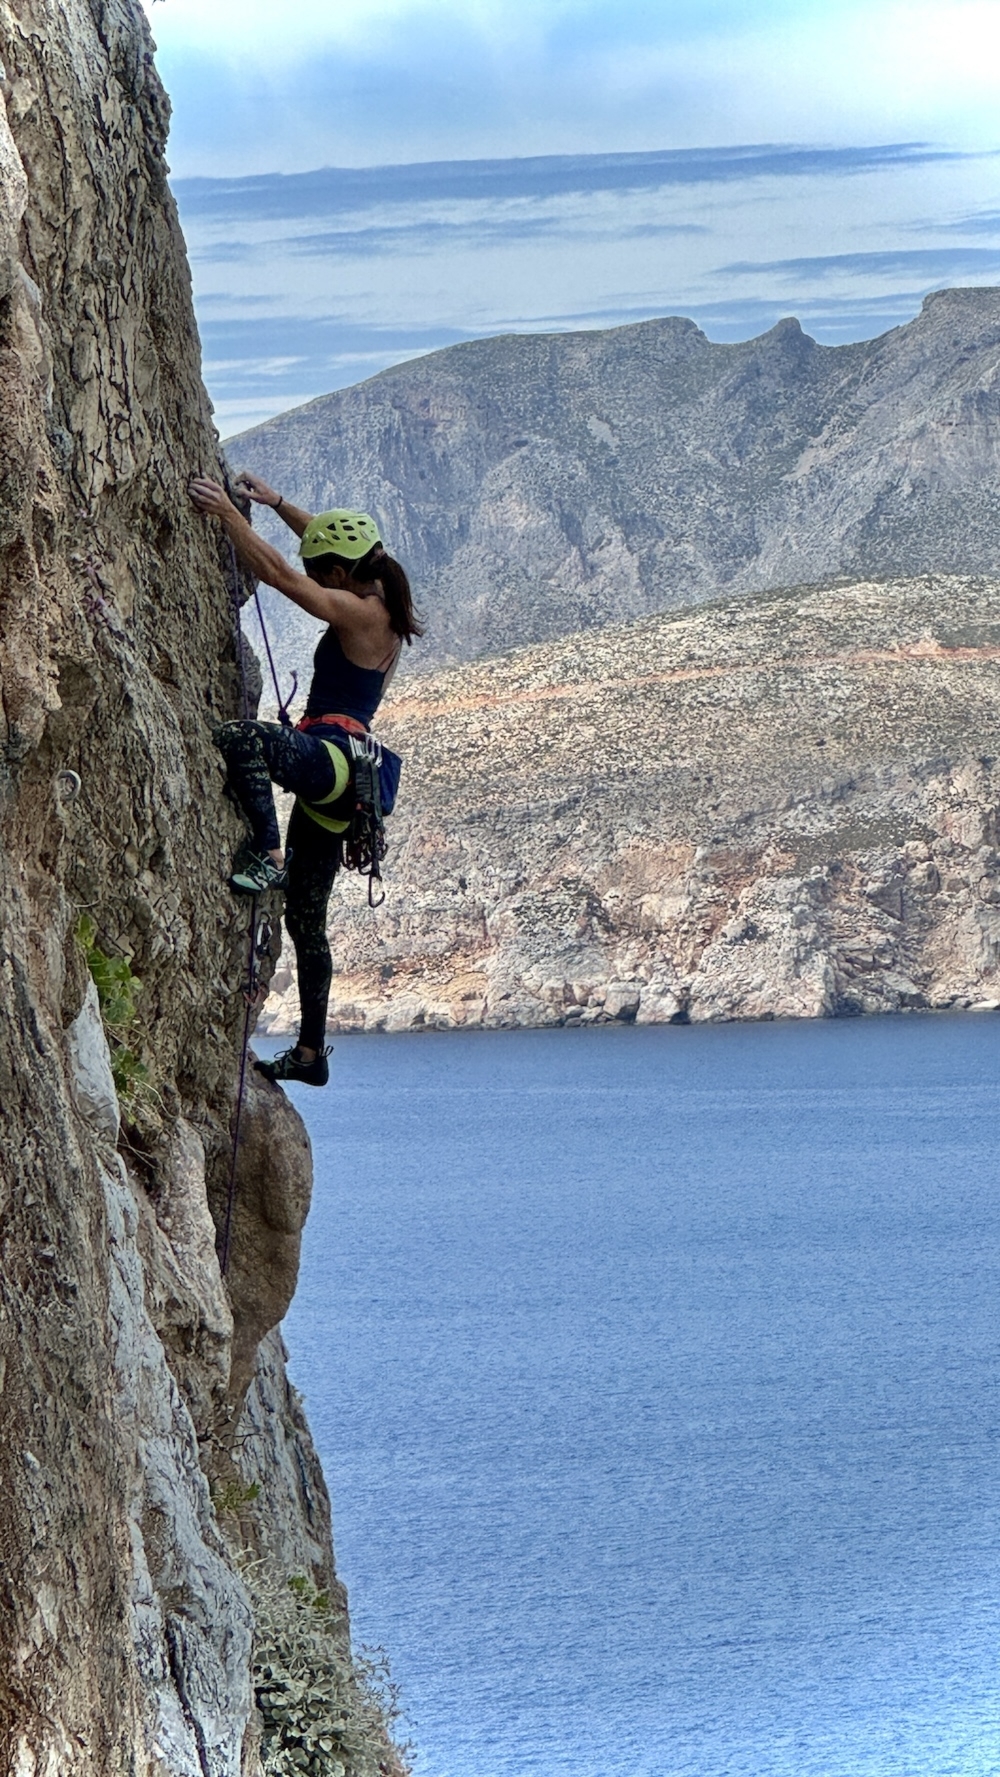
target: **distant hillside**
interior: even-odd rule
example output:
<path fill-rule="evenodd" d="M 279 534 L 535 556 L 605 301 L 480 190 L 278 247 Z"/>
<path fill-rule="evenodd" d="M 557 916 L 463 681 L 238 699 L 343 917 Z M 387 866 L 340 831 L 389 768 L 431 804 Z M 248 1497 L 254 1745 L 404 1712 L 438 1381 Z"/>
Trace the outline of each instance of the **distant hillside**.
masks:
<path fill-rule="evenodd" d="M 678 616 L 659 616 L 449 670 L 393 689 L 380 729 L 405 757 L 399 812 L 391 818 L 386 904 L 373 919 L 356 878 L 338 884 L 331 907 L 334 1021 L 344 1028 L 807 1016 L 1000 1003 L 1000 579 L 928 578 L 881 583 L 870 581 L 723 603 Z M 286 952 L 266 1011 L 272 1028 L 288 1028 L 295 1002 Z"/>
<path fill-rule="evenodd" d="M 992 572 L 1000 554 L 1000 290 L 950 290 L 928 298 L 916 320 L 875 340 L 831 348 L 817 345 L 790 319 L 748 344 L 711 344 L 691 321 L 671 318 L 605 331 L 490 339 L 456 346 L 392 369 L 357 387 L 322 398 L 229 441 L 228 453 L 315 510 L 333 504 L 366 506 L 378 514 L 391 547 L 409 564 L 432 629 L 413 664 L 471 657 L 710 599 L 846 575 Z M 303 659 L 310 625 L 284 608 L 277 622 L 282 660 Z M 266 515 L 261 528 L 286 544 L 290 534 Z"/>

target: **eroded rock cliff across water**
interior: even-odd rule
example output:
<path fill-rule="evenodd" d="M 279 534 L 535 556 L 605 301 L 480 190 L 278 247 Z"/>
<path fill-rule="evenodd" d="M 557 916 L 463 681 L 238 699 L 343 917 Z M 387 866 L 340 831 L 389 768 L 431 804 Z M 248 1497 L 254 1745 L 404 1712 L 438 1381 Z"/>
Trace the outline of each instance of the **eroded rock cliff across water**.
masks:
<path fill-rule="evenodd" d="M 876 339 L 830 348 L 815 343 L 790 317 L 758 339 L 736 344 L 711 343 L 692 321 L 671 316 L 611 330 L 488 339 L 450 347 L 279 416 L 231 442 L 235 457 L 312 511 L 335 505 L 371 507 L 384 525 L 387 542 L 408 565 L 431 625 L 415 664 L 465 659 L 708 600 L 850 575 L 883 578 L 930 572 L 993 573 L 1000 544 L 1000 290 L 968 289 L 936 292 L 915 320 Z M 302 650 L 306 622 L 276 601 L 275 629 L 284 662 Z M 277 542 L 288 542 L 288 531 L 266 514 L 262 522 Z"/>
<path fill-rule="evenodd" d="M 220 1279 L 215 1236 L 227 1199 L 247 935 L 246 916 L 223 886 L 239 827 L 225 800 L 210 728 L 239 709 L 239 678 L 224 555 L 184 497 L 188 476 L 217 462 L 217 442 L 202 384 L 184 252 L 165 178 L 166 105 L 141 9 L 130 0 L 22 0 L 0 8 L 0 909 L 2 1153 L 0 1307 L 0 1771 L 23 1777 L 232 1777 L 285 1768 L 277 1748 L 313 1749 L 296 1767 L 330 1774 L 391 1768 L 394 1756 L 348 1665 L 345 1604 L 334 1577 L 326 1493 L 275 1330 L 291 1295 L 310 1187 L 308 1139 L 282 1093 L 256 1081 L 246 1107 L 228 1280 Z M 325 1749 L 288 1701 L 308 1689 L 309 1661 L 326 1685 Z"/>
<path fill-rule="evenodd" d="M 388 900 L 374 920 L 352 881 L 337 886 L 330 928 L 336 961 L 332 1017 L 342 1029 L 817 1016 L 1000 1003 L 1000 584 L 994 579 L 930 576 L 891 582 L 858 581 L 739 600 L 571 637 L 393 687 L 379 729 L 406 759 L 399 808 L 389 823 Z M 274 1029 L 293 1019 L 292 975 L 284 958 L 266 1014 Z"/>

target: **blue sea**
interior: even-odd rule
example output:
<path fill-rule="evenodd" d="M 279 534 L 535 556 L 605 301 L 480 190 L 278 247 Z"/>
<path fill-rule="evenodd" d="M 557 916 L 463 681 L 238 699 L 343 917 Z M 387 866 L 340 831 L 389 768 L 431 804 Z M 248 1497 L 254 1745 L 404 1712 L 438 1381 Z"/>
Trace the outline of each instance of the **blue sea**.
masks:
<path fill-rule="evenodd" d="M 291 1089 L 313 1139 L 317 1177 L 299 1291 L 284 1328 L 333 1495 L 339 1566 L 350 1592 L 356 1641 L 385 1646 L 404 1697 L 418 1777 L 989 1777 L 1000 1771 L 1000 1020 L 986 1016 L 681 1028 L 376 1036 L 339 1040 L 328 1092 Z"/>

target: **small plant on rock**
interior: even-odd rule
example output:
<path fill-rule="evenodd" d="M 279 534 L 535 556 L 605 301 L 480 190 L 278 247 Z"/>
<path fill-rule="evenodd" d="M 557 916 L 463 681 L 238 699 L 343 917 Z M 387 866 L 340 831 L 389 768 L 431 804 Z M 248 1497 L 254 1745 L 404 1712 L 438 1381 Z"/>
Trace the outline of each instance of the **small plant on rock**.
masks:
<path fill-rule="evenodd" d="M 253 1673 L 257 1702 L 264 1728 L 260 1757 L 267 1777 L 408 1777 L 404 1751 L 393 1744 L 390 1730 L 400 1710 L 384 1656 L 365 1652 L 351 1660 L 346 1654 L 331 1600 L 303 1576 L 277 1580 L 261 1562 L 249 1562 L 243 1570 L 258 1620 Z"/>
<path fill-rule="evenodd" d="M 261 1490 L 260 1483 L 256 1482 L 245 1484 L 235 1480 L 212 1482 L 211 1496 L 216 1515 L 237 1514 L 245 1506 L 256 1500 Z"/>
<path fill-rule="evenodd" d="M 128 1045 L 127 1035 L 137 1013 L 137 1000 L 143 984 L 132 972 L 128 958 L 110 956 L 97 945 L 97 927 L 89 914 L 81 914 L 75 931 L 97 991 L 103 1024 L 108 1038 L 112 1073 L 118 1096 L 124 1110 L 134 1112 L 157 1098 L 150 1081 L 150 1071 L 137 1051 Z"/>

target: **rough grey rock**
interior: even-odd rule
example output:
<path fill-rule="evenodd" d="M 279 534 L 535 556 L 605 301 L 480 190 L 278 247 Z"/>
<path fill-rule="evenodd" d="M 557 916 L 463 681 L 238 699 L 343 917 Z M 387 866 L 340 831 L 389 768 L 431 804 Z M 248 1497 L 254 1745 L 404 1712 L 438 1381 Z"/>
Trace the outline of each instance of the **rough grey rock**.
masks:
<path fill-rule="evenodd" d="M 462 659 L 720 597 L 847 576 L 892 577 L 928 572 L 992 573 L 1000 544 L 1000 291 L 970 288 L 935 293 L 914 321 L 877 339 L 830 348 L 815 344 L 791 318 L 746 344 L 712 344 L 689 319 L 665 318 L 607 331 L 496 338 L 449 347 L 287 413 L 231 441 L 231 454 L 305 506 L 359 505 L 378 514 L 390 546 L 409 566 L 431 630 L 405 667 Z M 312 624 L 277 598 L 269 600 L 285 673 L 308 655 Z M 291 533 L 266 513 L 259 521 L 272 539 L 287 544 Z"/>
<path fill-rule="evenodd" d="M 256 1277 L 236 1266 L 230 1290 L 220 1276 L 210 1207 L 226 1192 L 242 1028 L 247 915 L 224 886 L 240 827 L 225 801 L 211 726 L 238 713 L 241 690 L 226 555 L 185 496 L 190 471 L 218 467 L 218 444 L 200 374 L 187 268 L 163 160 L 168 112 L 138 0 L 17 0 L 0 8 L 0 576 L 0 1086 L 5 1115 L 0 1194 L 5 1259 L 0 1270 L 0 1772 L 29 1777 L 262 1777 L 251 1665 L 253 1621 L 240 1567 L 249 1552 L 296 1536 L 290 1465 L 315 1475 L 316 1459 L 302 1413 L 284 1412 L 284 1446 L 262 1444 L 252 1527 L 225 1508 L 239 1479 L 234 1434 L 261 1337 L 277 1324 L 290 1297 L 309 1184 L 305 1136 L 289 1104 L 271 1122 L 290 1155 L 253 1166 L 253 1140 L 241 1160 L 237 1253 L 255 1255 Z M 126 1029 L 119 1006 L 115 1073 L 77 928 L 84 909 L 105 963 L 130 972 L 137 1013 Z M 398 1765 L 370 1711 L 359 1773 Z M 322 1515 L 310 1509 L 297 1534 L 332 1576 Z M 270 1399 L 280 1397 L 280 1345 L 262 1359 Z"/>
<path fill-rule="evenodd" d="M 139 1193 L 140 1240 L 150 1315 L 167 1352 L 169 1365 L 201 1439 L 215 1439 L 227 1412 L 231 1386 L 235 1322 L 230 1297 L 220 1274 L 215 1227 L 208 1207 L 204 1148 L 194 1128 L 180 1117 L 164 1143 L 163 1159 L 157 1169 L 155 1202 L 146 1191 Z"/>
<path fill-rule="evenodd" d="M 250 1674 L 253 1621 L 245 1591 L 232 1567 L 215 1518 L 194 1428 L 146 1309 L 144 1274 L 138 1243 L 139 1214 L 121 1161 L 117 1172 L 104 1172 L 110 1266 L 109 1311 L 117 1425 L 125 1474 L 131 1569 L 133 1636 L 142 1695 L 148 1757 L 179 1777 L 238 1777 L 253 1701 Z"/>
<path fill-rule="evenodd" d="M 237 1157 L 227 1283 L 235 1319 L 230 1385 L 231 1408 L 237 1415 L 256 1366 L 258 1348 L 269 1331 L 280 1323 L 291 1301 L 297 1278 L 302 1231 L 311 1199 L 312 1174 L 311 1147 L 302 1121 L 281 1089 L 251 1070 L 247 1077 Z M 209 1194 L 220 1228 L 227 1220 L 227 1198 L 218 1187 Z"/>
<path fill-rule="evenodd" d="M 337 1622 L 343 1652 L 349 1648 L 346 1597 L 331 1565 L 330 1503 L 323 1474 L 308 1439 L 301 1397 L 288 1381 L 285 1365 L 287 1356 L 280 1333 L 276 1329 L 261 1342 L 254 1378 L 248 1390 L 237 1435 L 240 1473 L 247 1484 L 266 1491 L 269 1507 L 266 1520 L 248 1515 L 247 1524 L 253 1547 L 267 1556 L 276 1572 L 307 1578 L 318 1591 L 336 1600 Z"/>
<path fill-rule="evenodd" d="M 624 1022 L 634 1021 L 639 1010 L 641 999 L 641 991 L 638 985 L 621 982 L 612 982 L 606 989 L 603 1002 L 603 1011 L 608 1019 Z"/>
<path fill-rule="evenodd" d="M 108 1044 L 101 1017 L 98 995 L 93 981 L 88 981 L 82 1007 L 66 1032 L 72 1085 L 77 1103 L 98 1138 L 102 1138 L 114 1148 L 117 1144 L 120 1127 L 120 1109 L 112 1070 Z"/>

